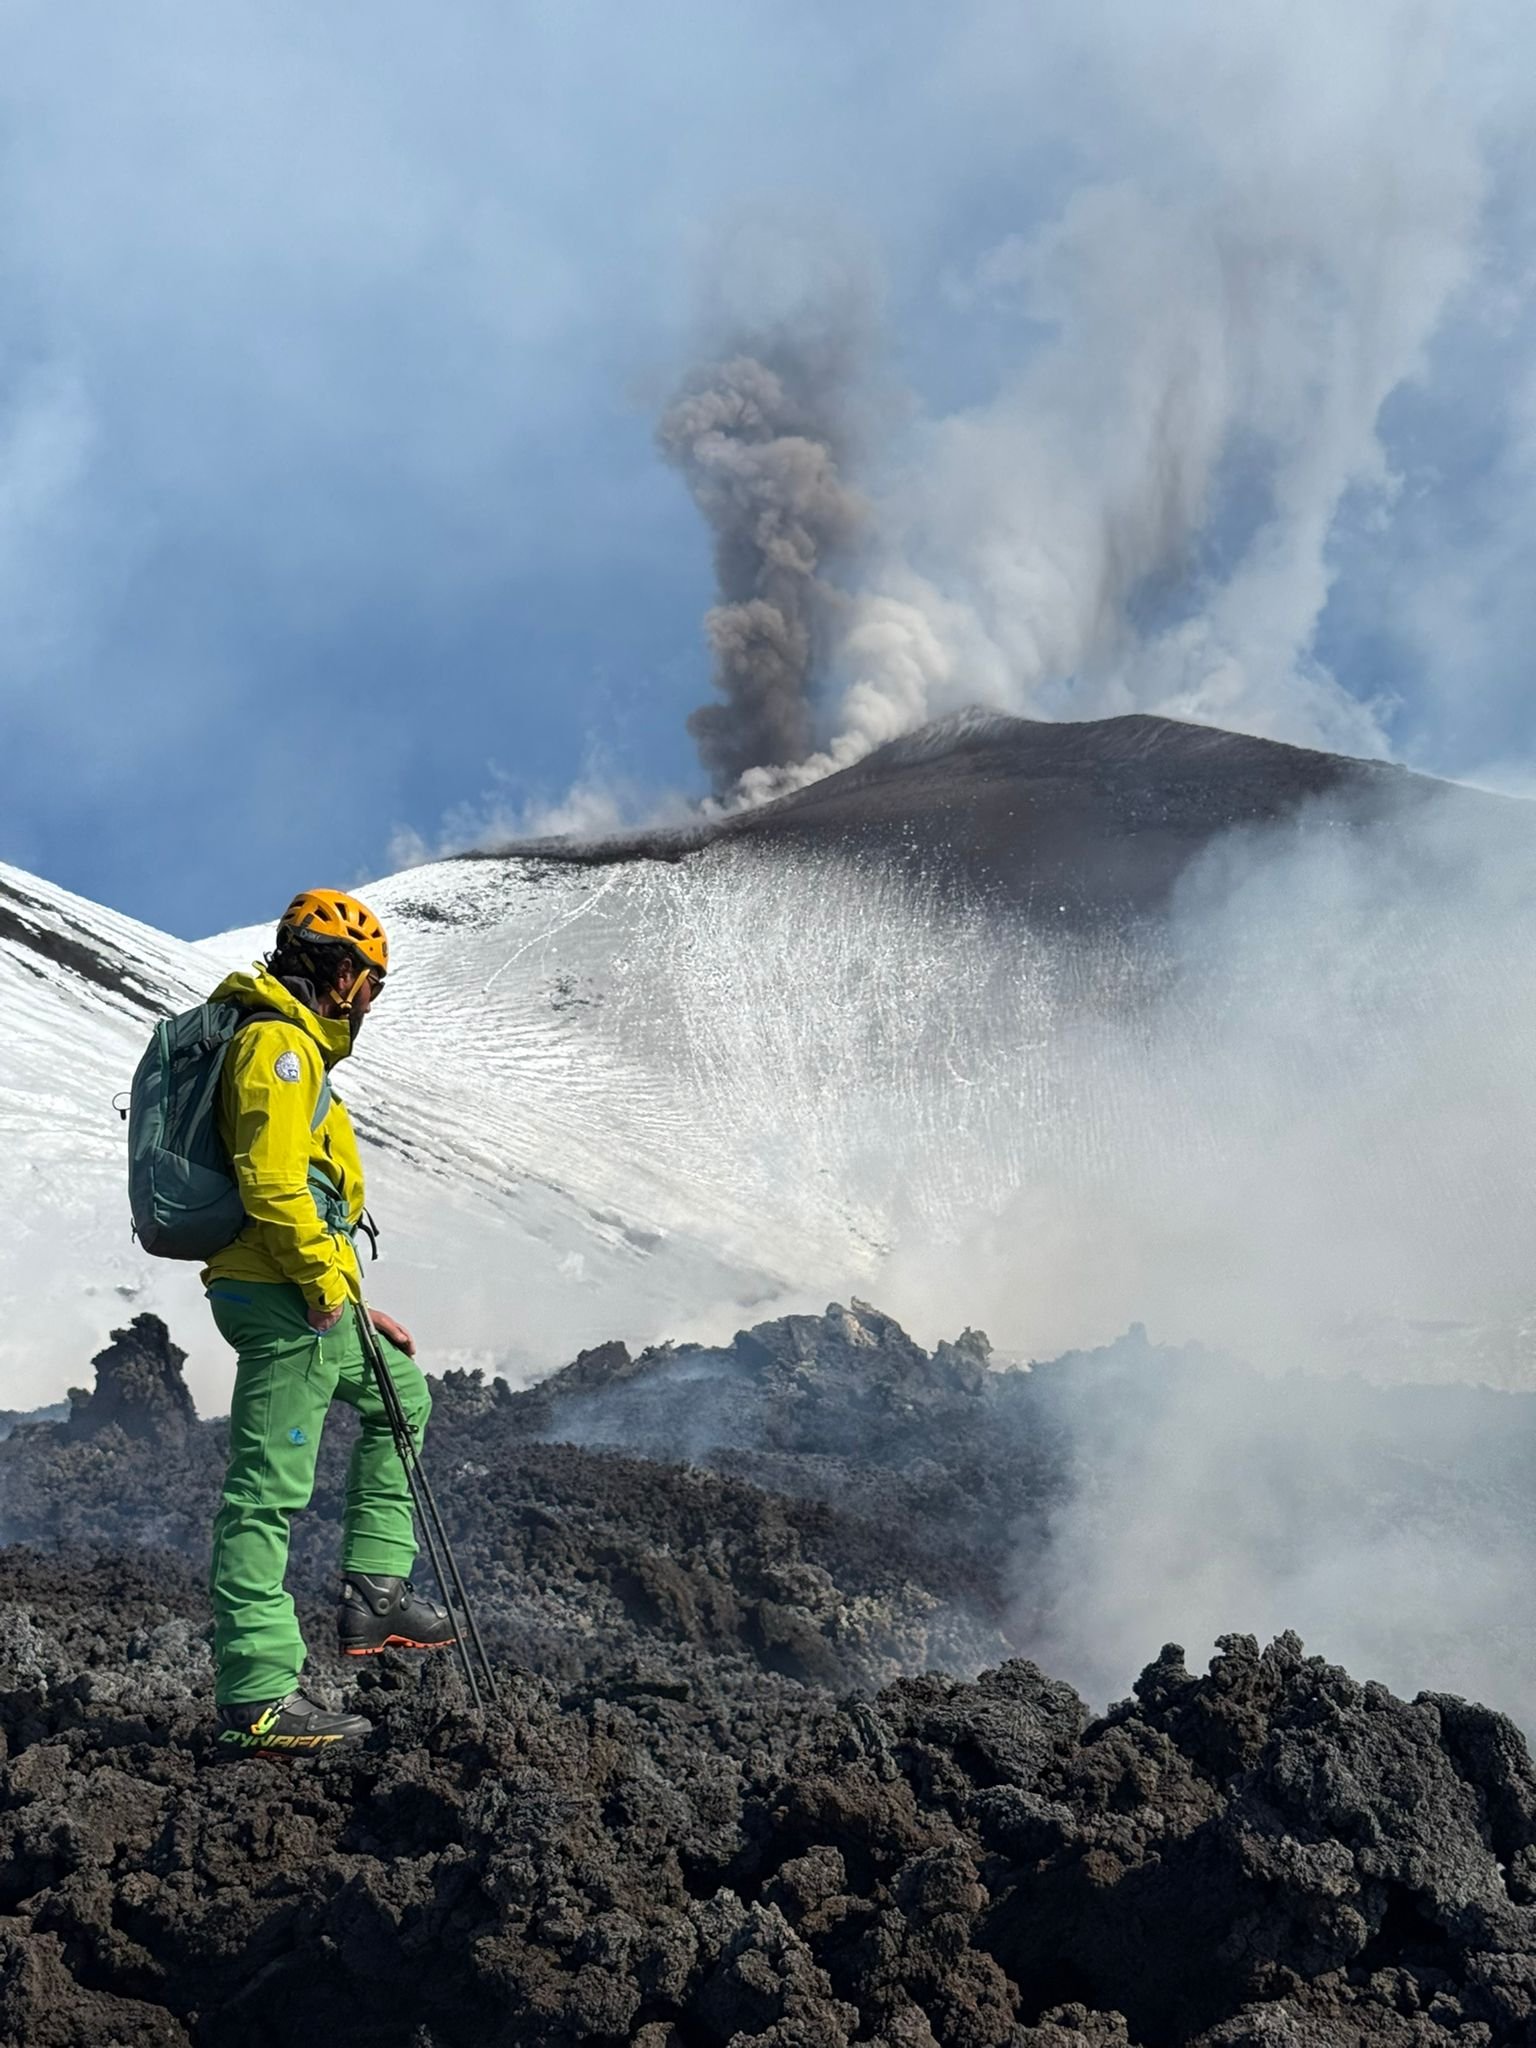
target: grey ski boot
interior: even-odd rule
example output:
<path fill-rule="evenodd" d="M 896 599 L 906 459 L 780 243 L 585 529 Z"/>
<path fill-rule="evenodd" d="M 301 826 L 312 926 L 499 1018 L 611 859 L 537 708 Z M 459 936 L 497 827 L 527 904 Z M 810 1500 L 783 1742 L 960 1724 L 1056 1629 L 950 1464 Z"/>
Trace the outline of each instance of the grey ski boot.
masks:
<path fill-rule="evenodd" d="M 374 1655 L 387 1648 L 428 1649 L 450 1647 L 458 1638 L 446 1610 L 418 1593 L 410 1580 L 392 1576 L 371 1575 L 353 1571 L 344 1578 L 338 1614 L 338 1637 L 341 1653 L 348 1656 Z"/>

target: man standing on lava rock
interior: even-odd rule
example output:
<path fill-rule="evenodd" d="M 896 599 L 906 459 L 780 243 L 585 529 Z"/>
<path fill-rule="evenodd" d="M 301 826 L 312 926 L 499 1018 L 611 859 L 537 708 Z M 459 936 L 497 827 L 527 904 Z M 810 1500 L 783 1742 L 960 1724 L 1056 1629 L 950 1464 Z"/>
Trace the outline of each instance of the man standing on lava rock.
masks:
<path fill-rule="evenodd" d="M 217 1327 L 239 1356 L 231 1405 L 229 1465 L 214 1530 L 211 1578 L 220 1748 L 235 1753 L 313 1754 L 355 1744 L 372 1732 L 363 1716 L 326 1712 L 300 1689 L 306 1649 L 285 1580 L 291 1516 L 310 1503 L 322 1428 L 332 1399 L 351 1403 L 362 1422 L 347 1479 L 338 1629 L 343 1654 L 368 1656 L 387 1646 L 432 1649 L 455 1641 L 448 1614 L 414 1591 L 415 1534 L 407 1480 L 361 1340 L 361 1271 L 352 1237 L 365 1208 L 362 1166 L 348 1111 L 330 1088 L 330 1072 L 351 1050 L 388 970 L 387 939 L 376 917 L 356 898 L 329 889 L 300 893 L 284 913 L 265 969 L 227 976 L 211 998 L 258 1014 L 231 1039 L 220 1077 L 218 1119 L 248 1221 L 236 1239 L 212 1257 L 202 1276 Z M 430 1409 L 430 1395 L 409 1334 L 395 1319 L 374 1311 L 371 1318 L 406 1415 L 419 1443 Z"/>

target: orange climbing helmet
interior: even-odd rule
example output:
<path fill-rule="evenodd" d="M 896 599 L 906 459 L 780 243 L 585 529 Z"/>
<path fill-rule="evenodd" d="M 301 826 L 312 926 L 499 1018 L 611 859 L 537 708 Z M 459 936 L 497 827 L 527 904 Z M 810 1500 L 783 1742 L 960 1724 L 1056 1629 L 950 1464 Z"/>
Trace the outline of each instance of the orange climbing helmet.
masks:
<path fill-rule="evenodd" d="M 388 969 L 388 943 L 381 924 L 367 906 L 351 895 L 333 889 L 304 890 L 293 899 L 278 922 L 279 943 L 286 934 L 347 945 L 363 964 L 372 968 L 381 979 Z"/>

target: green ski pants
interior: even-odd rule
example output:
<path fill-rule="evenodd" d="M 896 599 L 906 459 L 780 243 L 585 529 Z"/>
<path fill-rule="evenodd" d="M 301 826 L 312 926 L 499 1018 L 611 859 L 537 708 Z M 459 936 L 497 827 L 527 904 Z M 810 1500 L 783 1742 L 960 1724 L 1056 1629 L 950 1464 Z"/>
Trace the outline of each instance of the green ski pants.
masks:
<path fill-rule="evenodd" d="M 416 1559 L 416 1542 L 407 1481 L 351 1307 L 333 1331 L 321 1337 L 309 1324 L 303 1294 L 295 1285 L 221 1280 L 209 1287 L 208 1298 L 219 1331 L 238 1354 L 229 1428 L 229 1463 L 213 1536 L 211 1590 L 215 1621 L 216 1698 L 219 1705 L 278 1699 L 297 1687 L 306 1648 L 284 1580 L 288 1563 L 290 1518 L 310 1502 L 321 1435 L 330 1401 L 339 1398 L 355 1408 L 362 1423 L 347 1473 L 341 1569 L 408 1577 Z M 425 1378 L 415 1362 L 379 1334 L 379 1345 L 419 1445 L 432 1406 Z"/>

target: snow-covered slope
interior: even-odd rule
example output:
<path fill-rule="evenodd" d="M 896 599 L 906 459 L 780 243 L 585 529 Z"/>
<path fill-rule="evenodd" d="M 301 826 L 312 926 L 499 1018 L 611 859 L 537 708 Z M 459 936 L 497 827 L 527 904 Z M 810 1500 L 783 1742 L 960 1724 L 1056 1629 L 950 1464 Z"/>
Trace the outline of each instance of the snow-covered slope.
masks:
<path fill-rule="evenodd" d="M 531 852 L 436 862 L 363 888 L 392 935 L 390 984 L 340 1082 L 366 1143 L 372 1205 L 386 1229 L 372 1298 L 414 1324 L 432 1363 L 482 1362 L 522 1378 L 605 1338 L 726 1337 L 745 1321 L 855 1293 L 877 1298 L 927 1342 L 975 1321 L 1006 1349 L 1044 1354 L 1111 1338 L 1133 1320 L 1288 1364 L 1343 1363 L 1522 1383 L 1530 1372 L 1536 1092 L 1530 1088 L 1536 811 L 1382 770 L 1154 719 L 1070 729 L 987 720 L 907 743 L 723 833 L 569 858 Z M 156 1014 L 185 1006 L 268 947 L 270 927 L 184 945 L 19 873 L 0 868 L 0 1408 L 54 1399 L 129 1308 L 157 1307 L 170 1321 L 204 1410 L 222 1405 L 229 1369 L 188 1270 L 147 1259 L 129 1240 L 123 1190 L 123 1126 L 113 1113 Z"/>
<path fill-rule="evenodd" d="M 573 1048 L 585 1002 L 549 971 L 550 922 L 577 915 L 602 883 L 563 876 L 548 890 L 517 869 L 454 864 L 380 885 L 370 893 L 391 926 L 400 967 L 355 1059 L 338 1077 L 366 1142 L 372 1203 L 385 1228 L 373 1296 L 419 1328 L 439 1364 L 476 1360 L 519 1377 L 619 1331 L 660 1335 L 687 1303 L 690 1325 L 735 1327 L 750 1309 L 785 1294 L 786 1274 L 748 1209 L 720 1188 L 693 1200 L 642 1075 L 583 1067 Z M 227 1387 L 227 1355 L 209 1327 L 194 1269 L 146 1257 L 131 1240 L 124 1193 L 124 1126 L 115 1111 L 156 1016 L 200 1000 L 228 966 L 246 964 L 271 942 L 267 929 L 192 946 L 180 943 L 10 868 L 0 867 L 0 1009 L 7 1023 L 0 1073 L 0 1303 L 0 1406 L 27 1407 L 79 1379 L 116 1318 L 145 1307 L 160 1311 L 190 1354 L 189 1377 L 201 1405 L 217 1409 Z M 602 1114 L 607 1090 L 634 1109 L 634 1120 Z"/>
<path fill-rule="evenodd" d="M 88 1381 L 88 1360 L 115 1319 L 142 1307 L 156 1307 L 178 1331 L 190 1328 L 193 1310 L 204 1315 L 192 1272 L 144 1258 L 132 1242 L 124 1192 L 125 1130 L 112 1101 L 126 1086 L 155 1016 L 185 1004 L 203 969 L 194 949 L 14 869 L 0 865 L 0 1218 L 0 1406 L 24 1409 L 57 1397 L 65 1383 Z"/>

